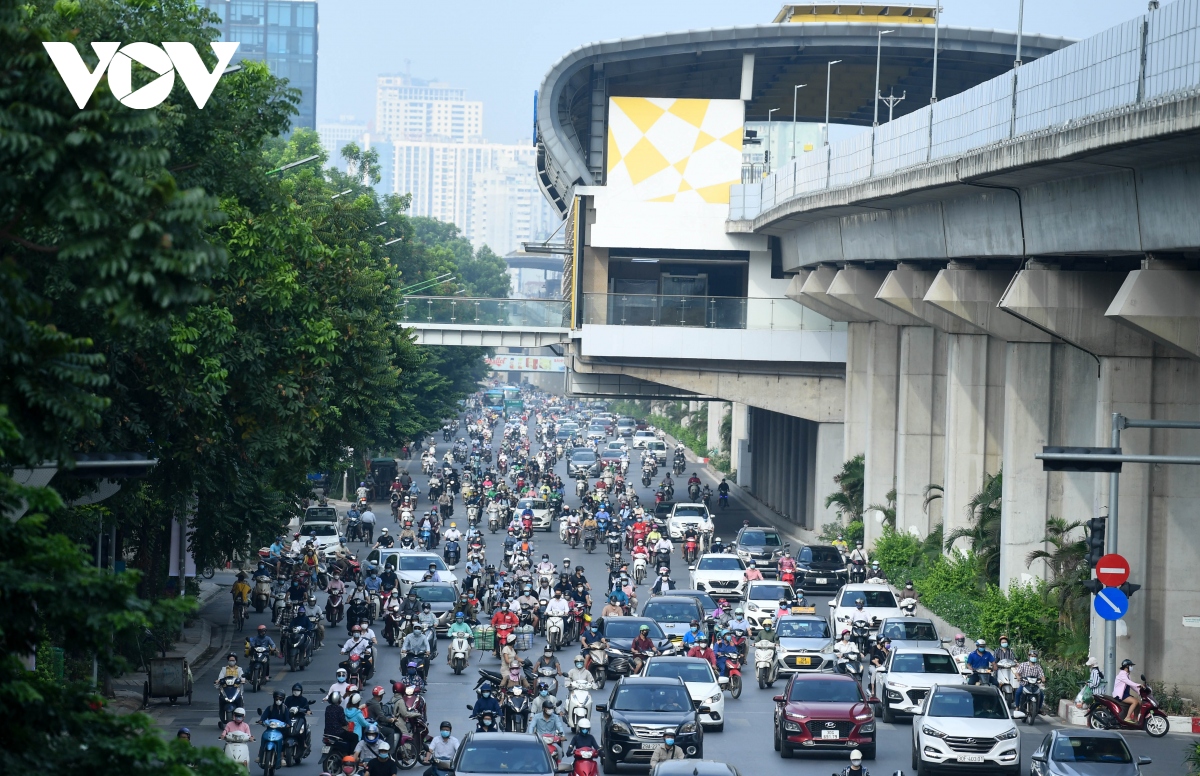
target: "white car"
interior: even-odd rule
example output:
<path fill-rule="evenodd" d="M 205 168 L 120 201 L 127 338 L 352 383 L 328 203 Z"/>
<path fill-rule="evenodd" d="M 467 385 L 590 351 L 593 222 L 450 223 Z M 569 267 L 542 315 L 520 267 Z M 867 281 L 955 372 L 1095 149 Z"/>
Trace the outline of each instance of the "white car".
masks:
<path fill-rule="evenodd" d="M 711 598 L 743 598 L 745 582 L 744 576 L 745 564 L 736 556 L 724 553 L 709 553 L 701 556 L 694 566 L 690 567 L 691 589 L 707 592 Z"/>
<path fill-rule="evenodd" d="M 879 699 L 882 721 L 891 723 L 897 714 L 912 715 L 919 711 L 927 695 L 934 685 L 957 685 L 965 683 L 965 677 L 959 672 L 955 659 L 943 648 L 905 648 L 893 649 L 882 667 L 875 670 L 871 682 L 871 696 Z"/>
<path fill-rule="evenodd" d="M 912 762 L 917 773 L 927 773 L 935 768 L 940 771 L 956 771 L 966 774 L 978 773 L 982 769 L 1001 769 L 1005 776 L 1020 776 L 1020 735 L 1004 699 L 997 688 L 991 686 L 939 685 L 934 686 L 912 723 Z"/>
<path fill-rule="evenodd" d="M 434 565 L 437 572 L 437 581 L 452 583 L 457 586 L 459 581 L 452 568 L 447 566 L 439 554 L 421 551 L 390 548 L 376 548 L 367 555 L 367 562 L 372 563 L 380 570 L 389 566 L 396 570 L 399 582 L 399 593 L 406 596 L 408 590 L 414 583 L 422 581 L 429 569 L 430 563 Z"/>
<path fill-rule="evenodd" d="M 341 542 L 338 523 L 324 520 L 304 522 L 298 530 L 301 535 L 301 542 L 306 543 L 310 537 L 315 535 L 318 557 L 333 558 Z"/>
<path fill-rule="evenodd" d="M 608 442 L 604 449 L 606 451 L 615 451 L 623 454 L 628 453 L 629 448 L 626 442 L 623 439 L 619 438 L 616 440 Z"/>
<path fill-rule="evenodd" d="M 829 603 L 835 635 L 851 627 L 851 622 L 860 617 L 864 617 L 871 625 L 872 635 L 876 632 L 884 619 L 903 617 L 903 613 L 899 607 L 893 591 L 885 585 L 866 583 L 844 585 Z M 856 602 L 858 598 L 864 599 L 864 608 L 862 613 L 857 613 Z"/>
<path fill-rule="evenodd" d="M 647 430 L 636 430 L 632 437 L 632 446 L 636 449 L 644 449 L 648 443 L 657 439 L 653 431 Z"/>
<path fill-rule="evenodd" d="M 667 450 L 665 442 L 657 439 L 653 439 L 646 442 L 644 446 L 646 450 L 653 452 L 660 466 L 665 466 L 667 459 Z"/>
<path fill-rule="evenodd" d="M 761 627 L 768 622 L 773 622 L 778 608 L 779 600 L 795 600 L 795 594 L 791 586 L 784 582 L 773 580 L 755 580 L 746 583 L 745 598 L 743 605 L 745 617 L 756 629 Z"/>
<path fill-rule="evenodd" d="M 694 706 L 698 708 L 702 705 L 706 705 L 711 709 L 707 715 L 700 715 L 700 723 L 707 729 L 717 732 L 724 730 L 724 692 L 710 664 L 706 659 L 676 656 L 658 656 L 647 660 L 642 672 L 642 676 L 678 678 L 684 682 Z"/>
<path fill-rule="evenodd" d="M 552 527 L 552 515 L 549 504 L 546 500 L 538 498 L 523 498 L 518 501 L 515 511 L 516 516 L 521 516 L 527 508 L 532 511 L 532 525 L 534 530 L 550 531 Z"/>
<path fill-rule="evenodd" d="M 689 526 L 701 533 L 712 533 L 714 528 L 711 516 L 707 507 L 702 503 L 679 502 L 674 504 L 667 521 L 667 530 L 670 537 L 673 541 L 681 540 L 685 531 Z"/>

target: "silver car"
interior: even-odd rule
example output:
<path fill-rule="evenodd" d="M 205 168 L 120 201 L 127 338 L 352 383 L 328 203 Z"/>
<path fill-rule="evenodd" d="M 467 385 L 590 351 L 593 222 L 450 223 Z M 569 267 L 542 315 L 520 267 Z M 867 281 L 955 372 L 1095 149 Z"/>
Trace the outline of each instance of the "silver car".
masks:
<path fill-rule="evenodd" d="M 924 618 L 905 617 L 893 618 L 884 619 L 880 625 L 879 634 L 890 639 L 892 650 L 901 648 L 924 649 L 936 649 L 942 647 L 943 643 L 932 620 Z"/>
<path fill-rule="evenodd" d="M 1033 754 L 1030 772 L 1031 776 L 1138 776 L 1142 773 L 1141 766 L 1151 764 L 1151 758 L 1144 756 L 1133 758 L 1121 733 L 1114 731 L 1080 730 L 1064 730 L 1052 730 L 1043 740 Z"/>
<path fill-rule="evenodd" d="M 775 629 L 778 644 L 775 663 L 775 674 L 831 672 L 834 668 L 835 660 L 832 650 L 833 638 L 826 618 L 815 615 L 789 615 L 779 619 Z"/>

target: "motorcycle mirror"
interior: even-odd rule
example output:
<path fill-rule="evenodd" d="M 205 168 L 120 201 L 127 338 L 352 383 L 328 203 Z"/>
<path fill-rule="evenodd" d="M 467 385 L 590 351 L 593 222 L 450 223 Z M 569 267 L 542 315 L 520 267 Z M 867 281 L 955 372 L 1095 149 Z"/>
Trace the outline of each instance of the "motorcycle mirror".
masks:
<path fill-rule="evenodd" d="M 689 569 L 689 571 L 693 571 L 697 568 L 696 567 L 695 565 L 692 565 L 688 567 Z"/>
<path fill-rule="evenodd" d="M 260 708 L 259 708 L 256 710 L 259 715 L 263 714 L 262 713 L 262 709 Z"/>
<path fill-rule="evenodd" d="M 473 710 L 473 707 L 469 704 L 467 704 L 466 707 L 469 710 Z"/>
<path fill-rule="evenodd" d="M 608 710 L 607 704 L 599 704 L 595 706 L 595 711 L 602 713 L 606 713 Z"/>
<path fill-rule="evenodd" d="M 869 704 L 877 705 L 881 703 L 880 698 L 873 696 L 868 699 Z"/>

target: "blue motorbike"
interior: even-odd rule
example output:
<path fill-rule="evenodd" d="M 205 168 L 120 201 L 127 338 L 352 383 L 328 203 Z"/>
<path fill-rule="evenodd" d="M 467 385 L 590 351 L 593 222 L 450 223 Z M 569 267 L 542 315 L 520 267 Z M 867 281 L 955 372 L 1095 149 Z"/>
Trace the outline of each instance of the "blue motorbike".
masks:
<path fill-rule="evenodd" d="M 277 770 L 281 767 L 284 735 L 284 729 L 288 727 L 286 722 L 276 719 L 269 719 L 262 722 L 267 729 L 263 735 L 259 756 L 259 762 L 265 776 L 273 776 Z"/>

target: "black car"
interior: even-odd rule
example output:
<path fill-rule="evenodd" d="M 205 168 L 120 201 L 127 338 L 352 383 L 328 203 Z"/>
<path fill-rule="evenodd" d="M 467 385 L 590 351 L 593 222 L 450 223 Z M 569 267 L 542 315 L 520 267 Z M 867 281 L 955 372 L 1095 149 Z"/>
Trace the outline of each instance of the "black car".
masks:
<path fill-rule="evenodd" d="M 775 570 L 779 559 L 784 549 L 790 546 L 774 528 L 759 526 L 745 526 L 740 529 L 734 542 L 737 555 L 745 562 L 753 560 L 760 571 Z"/>
<path fill-rule="evenodd" d="M 629 672 L 622 669 L 622 664 L 627 663 L 631 654 L 632 642 L 637 636 L 642 625 L 649 626 L 648 637 L 657 645 L 667 645 L 667 637 L 659 625 L 653 619 L 641 617 L 607 617 L 597 621 L 598 630 L 607 641 L 609 646 L 608 677 L 619 677 Z"/>
<path fill-rule="evenodd" d="M 801 547 L 796 556 L 796 577 L 792 588 L 801 589 L 807 592 L 824 590 L 834 593 L 847 583 L 847 570 L 838 549 L 831 545 L 807 545 Z"/>
<path fill-rule="evenodd" d="M 700 713 L 708 714 L 709 709 L 705 704 L 695 709 L 684 682 L 677 677 L 624 677 L 615 684 L 606 704 L 598 704 L 595 708 L 601 716 L 601 744 L 603 769 L 607 773 L 614 773 L 620 763 L 646 765 L 668 731 L 674 734 L 676 747 L 681 747 L 689 758 L 703 758 L 703 730 L 699 718 Z"/>
<path fill-rule="evenodd" d="M 553 762 L 544 743 L 536 735 L 523 733 L 493 733 L 479 734 L 470 731 L 463 738 L 451 764 L 450 773 L 478 776 L 554 776 L 555 771 Z"/>

